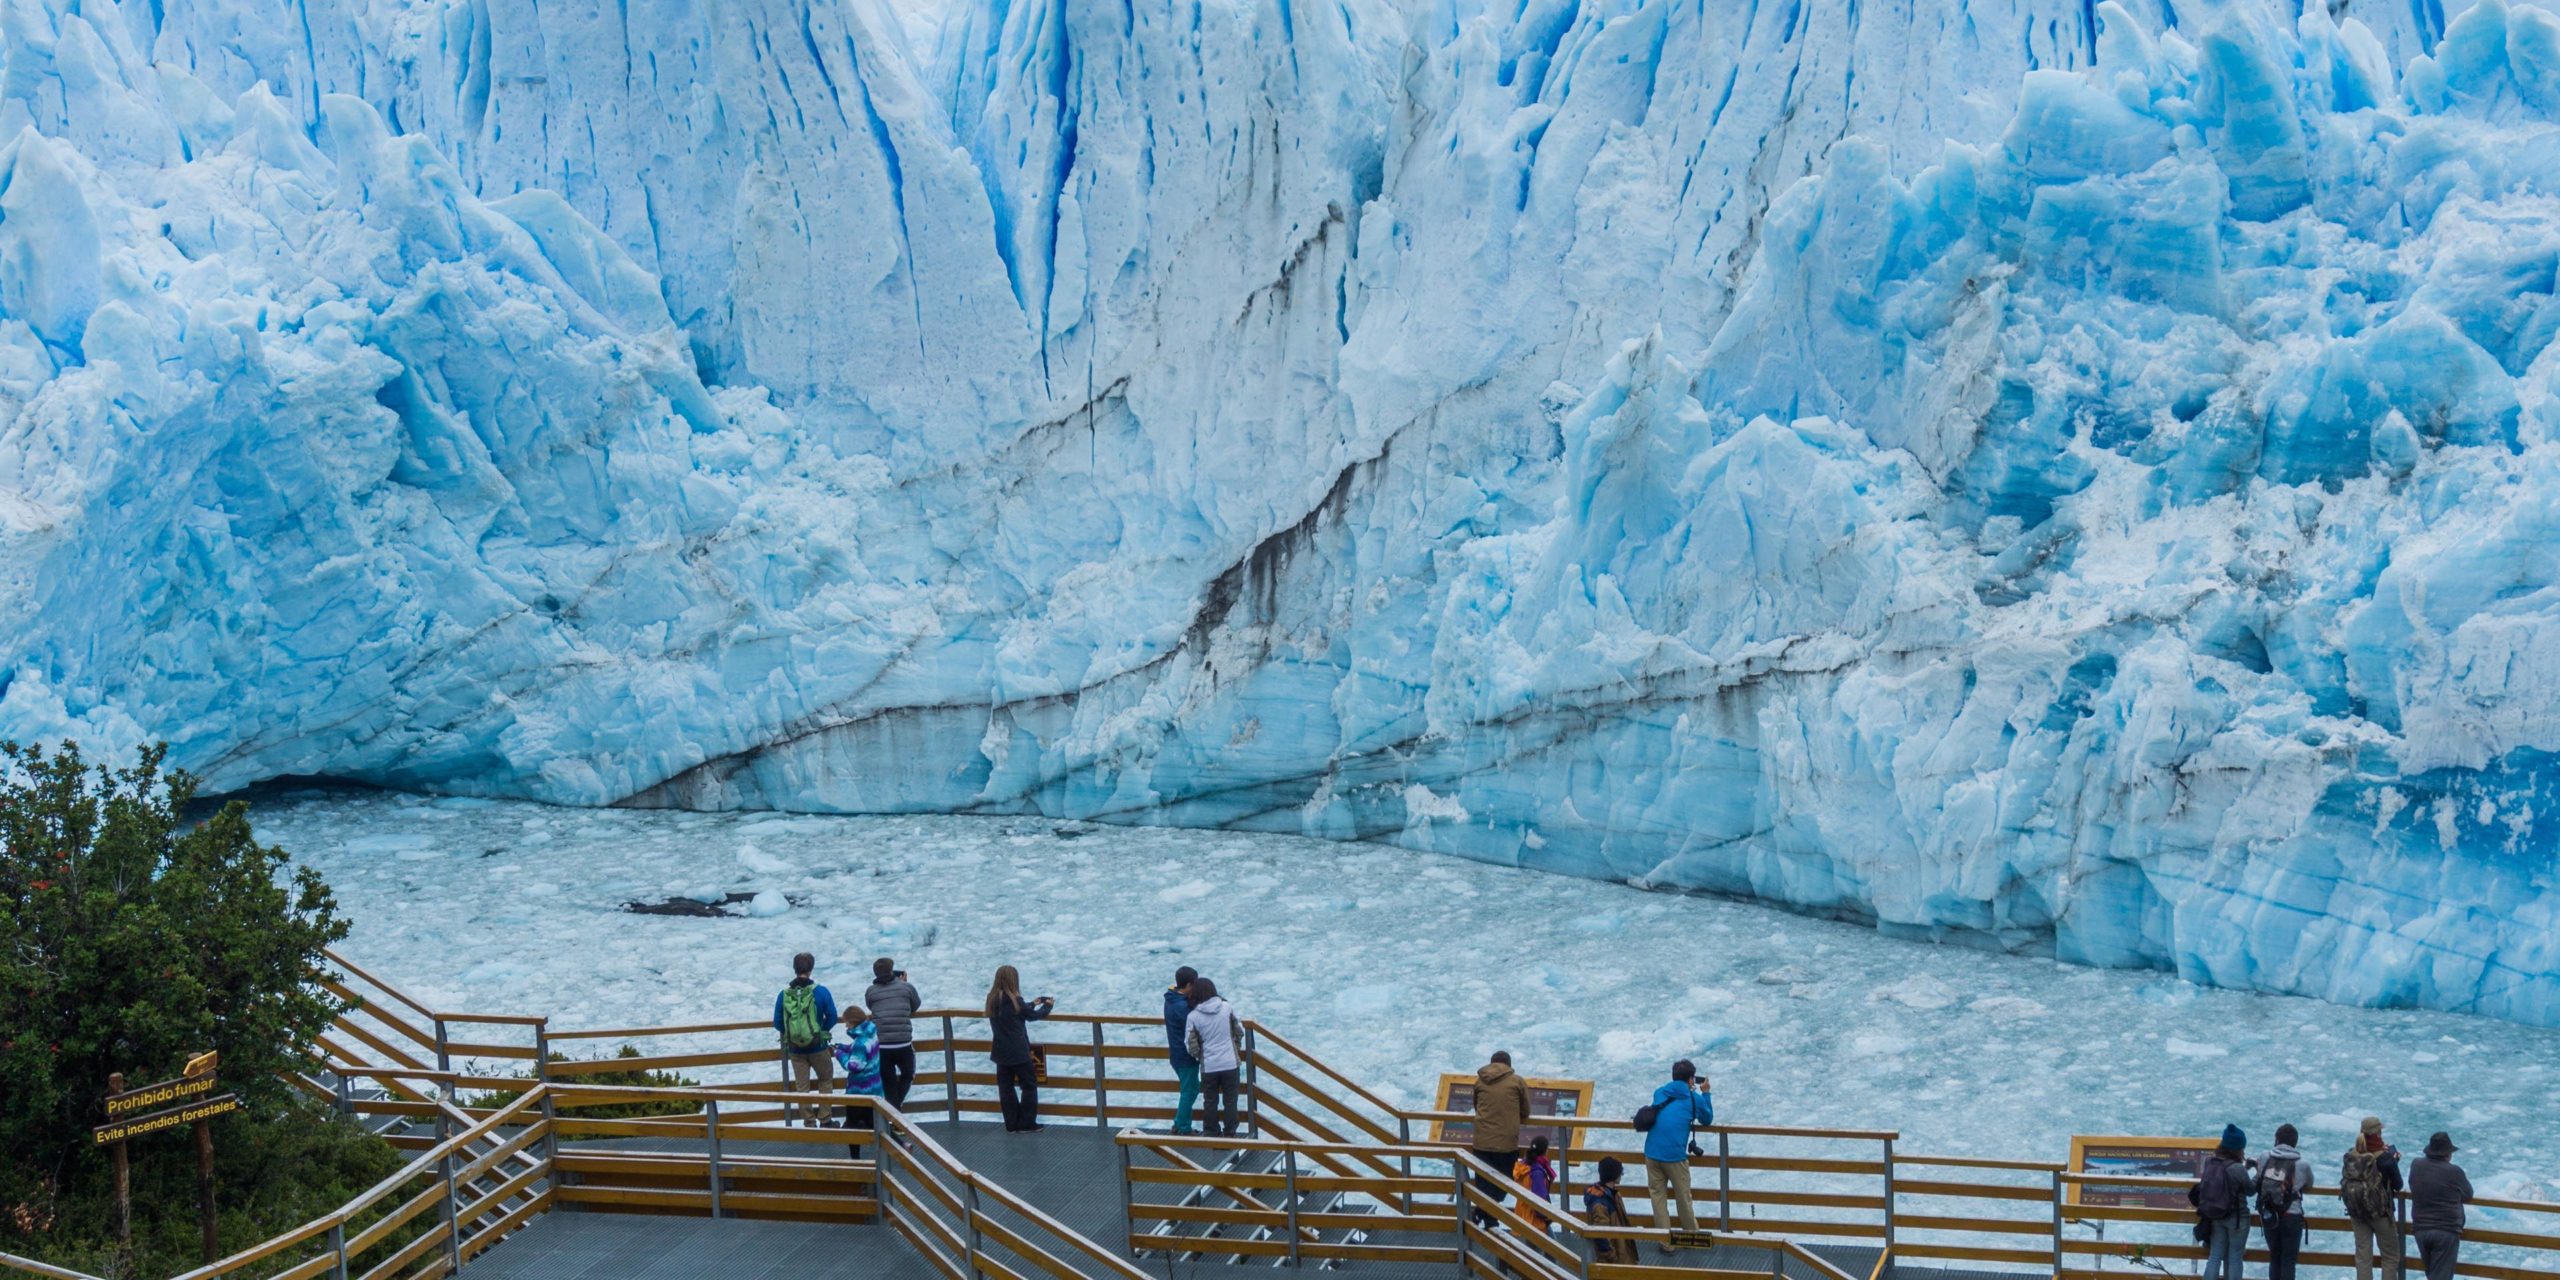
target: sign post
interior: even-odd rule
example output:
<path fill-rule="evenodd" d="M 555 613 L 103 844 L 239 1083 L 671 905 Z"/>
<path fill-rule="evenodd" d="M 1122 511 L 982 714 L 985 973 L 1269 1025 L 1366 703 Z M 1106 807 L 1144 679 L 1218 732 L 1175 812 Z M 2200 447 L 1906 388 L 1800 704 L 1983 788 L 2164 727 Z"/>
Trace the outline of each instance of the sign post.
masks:
<path fill-rule="evenodd" d="M 130 1243 L 130 1168 L 126 1143 L 133 1138 L 181 1126 L 192 1126 L 197 1159 L 199 1221 L 203 1262 L 218 1260 L 211 1118 L 240 1108 L 239 1100 L 232 1094 L 209 1096 L 217 1086 L 218 1053 L 205 1053 L 190 1059 L 181 1077 L 128 1091 L 121 1073 L 110 1075 L 104 1108 L 109 1122 L 93 1129 L 93 1142 L 111 1148 L 114 1171 L 118 1238 L 121 1245 Z M 174 1102 L 180 1104 L 144 1114 L 144 1108 Z"/>
<path fill-rule="evenodd" d="M 127 1149 L 123 1140 L 119 1139 L 111 1144 L 116 1220 L 116 1236 L 120 1248 L 130 1249 L 131 1232 L 130 1173 Z M 125 1077 L 120 1073 L 112 1073 L 109 1078 L 107 1089 L 107 1111 L 111 1117 L 119 1113 L 117 1100 L 124 1092 Z"/>

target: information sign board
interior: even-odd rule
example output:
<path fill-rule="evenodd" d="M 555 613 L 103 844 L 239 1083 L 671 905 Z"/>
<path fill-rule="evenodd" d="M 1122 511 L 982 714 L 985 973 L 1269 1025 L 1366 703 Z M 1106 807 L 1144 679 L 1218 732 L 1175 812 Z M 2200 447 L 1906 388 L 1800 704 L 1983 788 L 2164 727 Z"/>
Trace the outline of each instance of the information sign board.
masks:
<path fill-rule="evenodd" d="M 2182 1179 L 2175 1187 L 2134 1184 L 2072 1183 L 2067 1197 L 2070 1204 L 2098 1207 L 2134 1207 L 2183 1211 L 2191 1209 L 2185 1184 L 2196 1176 L 2201 1160 L 2219 1148 L 2219 1138 L 2151 1137 L 2076 1135 L 2071 1141 L 2070 1168 L 2080 1174 L 2118 1174 L 2133 1177 Z"/>
<path fill-rule="evenodd" d="M 1594 1082 L 1558 1079 L 1523 1078 L 1528 1089 L 1532 1116 L 1578 1119 L 1589 1116 L 1595 1087 Z M 1477 1079 L 1473 1073 L 1449 1073 L 1440 1077 L 1438 1111 L 1473 1112 Z M 1551 1147 L 1561 1150 L 1569 1146 L 1574 1132 L 1566 1126 L 1530 1124 L 1523 1127 L 1520 1138 L 1524 1147 L 1536 1137 L 1547 1137 Z M 1440 1121 L 1435 1128 L 1435 1141 L 1471 1145 L 1474 1131 L 1470 1121 Z"/>
<path fill-rule="evenodd" d="M 92 1130 L 95 1144 L 104 1146 L 165 1129 L 201 1122 L 214 1116 L 237 1110 L 240 1105 L 236 1095 L 226 1094 L 187 1105 L 99 1126 Z"/>

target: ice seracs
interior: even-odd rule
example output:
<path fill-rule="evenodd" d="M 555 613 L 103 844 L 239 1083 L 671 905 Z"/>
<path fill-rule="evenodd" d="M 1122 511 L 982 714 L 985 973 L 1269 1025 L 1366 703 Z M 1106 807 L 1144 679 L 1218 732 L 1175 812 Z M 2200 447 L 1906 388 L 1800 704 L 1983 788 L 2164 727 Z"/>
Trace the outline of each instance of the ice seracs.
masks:
<path fill-rule="evenodd" d="M 389 0 L 310 10 L 286 0 L 27 0 L 0 39 L 0 733 L 115 745 L 163 736 L 217 787 L 294 774 L 582 804 L 991 812 L 1286 830 L 1788 902 L 1914 936 L 1955 936 L 2217 983 L 2560 1023 L 2560 449 L 2553 437 L 2560 233 L 2560 20 L 2524 3 L 2434 7 L 1935 0 L 1906 5 L 1226 3 L 891 6 L 866 0 L 676 0 L 625 14 Z"/>

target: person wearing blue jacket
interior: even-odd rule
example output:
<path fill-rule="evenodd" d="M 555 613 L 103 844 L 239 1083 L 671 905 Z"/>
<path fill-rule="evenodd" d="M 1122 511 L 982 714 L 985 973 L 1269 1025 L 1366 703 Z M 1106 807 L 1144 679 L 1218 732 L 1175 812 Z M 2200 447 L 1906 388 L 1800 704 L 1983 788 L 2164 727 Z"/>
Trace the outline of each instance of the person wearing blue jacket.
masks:
<path fill-rule="evenodd" d="M 1653 1118 L 1644 1145 L 1649 1199 L 1655 1226 L 1669 1226 L 1669 1206 L 1677 1204 L 1680 1230 L 1695 1232 L 1697 1227 L 1688 1159 L 1699 1152 L 1690 1137 L 1692 1130 L 1714 1124 L 1710 1083 L 1699 1076 L 1693 1062 L 1684 1058 L 1673 1065 L 1671 1081 L 1658 1088 L 1652 1099 Z"/>
<path fill-rule="evenodd" d="M 1193 967 L 1183 966 L 1176 971 L 1173 983 L 1163 995 L 1164 1020 L 1168 1043 L 1168 1060 L 1178 1079 L 1180 1090 L 1172 1131 L 1176 1135 L 1191 1135 L 1194 1106 L 1200 1092 L 1201 1077 L 1199 1061 L 1187 1050 L 1186 1027 L 1190 1006 L 1190 990 L 1198 975 Z"/>

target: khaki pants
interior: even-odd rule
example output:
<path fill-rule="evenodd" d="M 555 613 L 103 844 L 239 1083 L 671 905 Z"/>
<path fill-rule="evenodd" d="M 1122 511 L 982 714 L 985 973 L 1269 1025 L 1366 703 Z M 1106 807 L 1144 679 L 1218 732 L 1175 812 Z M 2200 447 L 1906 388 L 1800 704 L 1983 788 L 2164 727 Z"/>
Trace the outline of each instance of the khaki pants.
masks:
<path fill-rule="evenodd" d="M 1654 1227 L 1667 1228 L 1673 1225 L 1669 1210 L 1676 1201 L 1678 1211 L 1678 1229 L 1689 1231 L 1697 1230 L 1689 1166 L 1685 1160 L 1676 1162 L 1657 1161 L 1648 1158 L 1644 1161 Z"/>
<path fill-rule="evenodd" d="M 2372 1224 L 2355 1220 L 2354 1230 L 2356 1274 L 2359 1280 L 2372 1280 L 2374 1255 L 2379 1252 L 2387 1280 L 2403 1280 L 2404 1272 L 2402 1233 L 2396 1220 Z"/>
<path fill-rule="evenodd" d="M 806 1054 L 788 1053 L 789 1075 L 786 1083 L 790 1091 L 805 1091 L 813 1088 L 821 1094 L 832 1092 L 833 1065 L 831 1055 L 825 1050 Z M 810 1127 L 823 1127 L 827 1122 L 832 1108 L 821 1104 L 790 1104 L 786 1098 L 786 1123 L 803 1116 Z"/>

